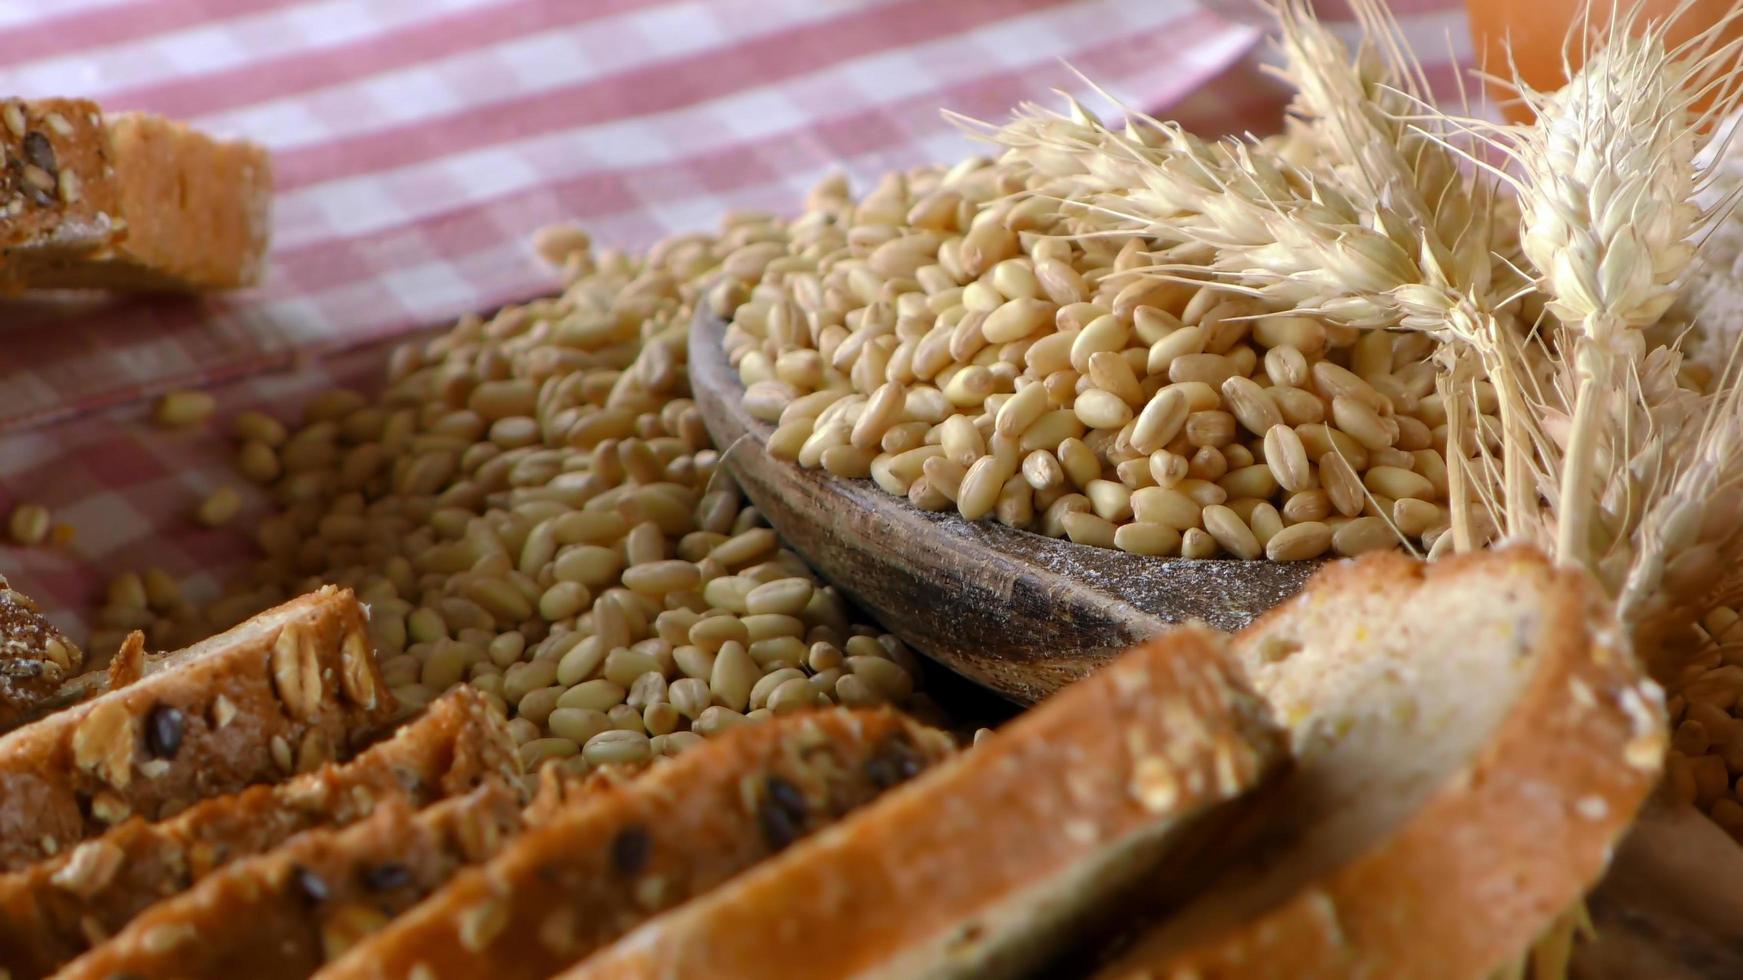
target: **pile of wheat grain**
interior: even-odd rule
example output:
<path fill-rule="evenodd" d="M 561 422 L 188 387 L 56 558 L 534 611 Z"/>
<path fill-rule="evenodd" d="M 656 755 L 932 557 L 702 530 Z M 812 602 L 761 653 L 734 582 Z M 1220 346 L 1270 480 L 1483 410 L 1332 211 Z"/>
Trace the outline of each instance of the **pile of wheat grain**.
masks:
<path fill-rule="evenodd" d="M 384 675 L 408 712 L 457 683 L 472 683 L 505 711 L 529 768 L 555 758 L 580 767 L 672 753 L 723 728 L 810 706 L 896 704 L 927 718 L 937 714 L 917 685 L 917 662 L 900 640 L 865 623 L 778 540 L 724 472 L 687 388 L 686 338 L 698 294 L 723 258 L 786 232 L 766 215 L 729 216 L 722 233 L 669 239 L 643 257 L 594 251 L 586 236 L 573 228 L 549 229 L 537 242 L 546 258 L 565 270 L 566 288 L 557 296 L 462 320 L 443 336 L 402 346 L 393 354 L 386 389 L 375 397 L 338 389 L 310 399 L 295 427 L 254 411 L 232 421 L 239 472 L 265 488 L 275 507 L 254 529 L 264 556 L 226 595 L 198 609 L 163 572 L 122 575 L 111 584 L 91 647 L 112 650 L 126 629 L 144 629 L 154 650 L 191 642 L 322 583 L 348 584 L 367 604 Z"/>
<path fill-rule="evenodd" d="M 750 414 L 776 425 L 770 452 L 845 477 L 866 477 L 923 507 L 1140 554 L 1297 560 L 1395 547 L 1401 538 L 1427 549 L 1447 530 L 1446 409 L 1435 390 L 1434 341 L 1425 333 L 1356 330 L 1200 283 L 1145 276 L 1166 246 L 1154 239 L 1078 237 L 1069 207 L 1043 193 L 1047 175 L 1016 161 L 969 160 L 959 166 L 891 174 L 857 202 L 834 180 L 814 189 L 799 220 L 727 257 L 714 308 L 731 317 L 725 346 L 746 387 L 744 403 Z"/>

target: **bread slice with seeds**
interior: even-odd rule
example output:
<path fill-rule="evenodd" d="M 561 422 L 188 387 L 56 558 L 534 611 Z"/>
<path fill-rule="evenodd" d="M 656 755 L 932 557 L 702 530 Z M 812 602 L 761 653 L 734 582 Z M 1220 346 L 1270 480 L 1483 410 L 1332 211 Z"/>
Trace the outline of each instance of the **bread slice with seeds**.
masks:
<path fill-rule="evenodd" d="M 60 711 L 0 736 L 0 870 L 14 870 L 96 835 L 136 814 L 153 821 L 177 813 L 199 800 L 313 769 L 334 758 L 346 758 L 387 725 L 396 707 L 382 678 L 367 638 L 365 612 L 349 591 L 328 587 L 286 603 L 172 656 L 173 665 L 124 687 Z"/>
<path fill-rule="evenodd" d="M 134 817 L 105 834 L 24 869 L 0 875 L 0 959 L 14 980 L 45 976 L 121 928 L 155 902 L 182 891 L 231 860 L 268 851 L 300 832 L 319 826 L 343 826 L 367 816 L 382 799 L 401 798 L 416 808 L 467 792 L 491 778 L 517 785 L 521 770 L 514 743 L 502 719 L 477 690 L 461 685 L 440 698 L 395 734 L 365 750 L 348 763 L 333 764 L 278 784 L 255 786 L 236 794 L 202 801 L 171 818 L 153 823 Z"/>
<path fill-rule="evenodd" d="M 48 709 L 62 683 L 81 668 L 84 660 L 83 653 L 44 617 L 36 603 L 27 596 L 11 588 L 5 576 L 0 575 L 0 732 L 15 727 Z"/>
<path fill-rule="evenodd" d="M 270 227 L 271 166 L 265 149 L 250 143 L 220 141 L 161 117 L 135 113 L 105 116 L 94 102 L 78 99 L 53 98 L 38 100 L 7 99 L 0 104 L 0 282 L 11 288 L 82 288 L 199 291 L 229 289 L 253 284 L 259 278 Z"/>
<path fill-rule="evenodd" d="M 1224 635 L 1184 627 L 1126 655 L 1060 692 L 953 760 L 713 892 L 653 920 L 563 975 L 572 980 L 629 977 L 977 977 L 1019 976 L 1120 899 L 1127 887 L 1156 873 L 1190 884 L 1189 866 L 1218 847 L 1243 799 L 1282 771 L 1285 761 L 1284 737 L 1227 656 Z"/>
<path fill-rule="evenodd" d="M 323 971 L 323 978 L 544 978 L 643 921 L 709 890 L 942 760 L 953 750 L 948 736 L 887 711 L 831 710 L 785 716 L 737 728 L 652 767 L 647 772 L 531 829 L 492 862 L 469 871 Z"/>
<path fill-rule="evenodd" d="M 348 827 L 310 830 L 267 854 L 235 861 L 198 882 L 190 890 L 147 909 L 114 937 L 66 966 L 56 977 L 107 980 L 119 976 L 268 980 L 300 980 L 448 880 L 458 869 L 488 859 L 521 828 L 519 791 L 493 778 L 467 795 L 439 802 L 418 812 L 401 799 L 385 800 L 369 817 Z"/>
<path fill-rule="evenodd" d="M 1255 686 L 1289 725 L 1297 769 L 1264 803 L 1263 841 L 1189 904 L 1168 917 L 1101 974 L 1102 978 L 1195 978 L 1480 977 L 1519 953 L 1594 883 L 1657 777 L 1665 745 L 1662 695 L 1640 669 L 1601 589 L 1582 572 L 1557 568 L 1533 550 L 1511 549 L 1424 564 L 1392 553 L 1329 566 L 1300 594 L 1242 632 L 1233 645 Z"/>
<path fill-rule="evenodd" d="M 562 764 L 545 764 L 536 771 L 536 788 L 525 812 L 528 825 L 543 824 L 583 800 L 587 800 L 637 779 L 650 768 L 670 760 L 670 756 L 659 756 L 645 761 L 614 763 L 580 771 L 565 768 Z"/>

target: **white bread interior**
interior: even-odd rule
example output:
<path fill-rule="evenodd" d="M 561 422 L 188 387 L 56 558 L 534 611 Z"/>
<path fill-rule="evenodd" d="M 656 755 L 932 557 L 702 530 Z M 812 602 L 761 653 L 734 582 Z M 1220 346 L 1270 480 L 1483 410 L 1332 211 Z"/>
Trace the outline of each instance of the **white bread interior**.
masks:
<path fill-rule="evenodd" d="M 1393 554 L 1339 565 L 1238 636 L 1233 647 L 1250 680 L 1289 731 L 1296 767 L 1265 799 L 1259 843 L 1199 896 L 1152 929 L 1105 976 L 1199 976 L 1475 975 L 1518 949 L 1597 878 L 1612 846 L 1654 781 L 1664 741 L 1661 694 L 1644 676 L 1594 583 L 1531 552 L 1512 550 L 1425 566 Z M 1444 934 L 1458 949 L 1435 946 L 1436 917 L 1467 918 Z M 1562 864 L 1535 866 L 1532 846 Z"/>

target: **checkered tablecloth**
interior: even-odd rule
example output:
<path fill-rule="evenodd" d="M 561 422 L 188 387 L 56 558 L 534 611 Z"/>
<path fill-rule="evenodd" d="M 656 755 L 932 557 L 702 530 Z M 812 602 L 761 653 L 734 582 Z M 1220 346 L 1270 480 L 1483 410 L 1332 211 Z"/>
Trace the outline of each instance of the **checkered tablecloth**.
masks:
<path fill-rule="evenodd" d="M 1257 71 L 1264 14 L 1239 0 L 0 0 L 0 63 L 7 94 L 92 96 L 111 109 L 147 109 L 271 147 L 277 179 L 273 252 L 265 284 L 247 293 L 202 301 L 142 299 L 97 302 L 78 309 L 21 303 L 0 307 L 0 516 L 21 499 L 46 504 L 78 533 L 70 546 L 24 550 L 0 544 L 0 571 L 47 603 L 73 632 L 107 576 L 156 564 L 205 591 L 250 554 L 245 521 L 223 531 L 195 528 L 187 515 L 210 488 L 230 481 L 230 442 L 220 427 L 168 434 L 144 423 L 150 398 L 168 388 L 209 385 L 226 412 L 260 406 L 292 418 L 305 394 L 337 384 L 371 388 L 392 338 L 550 288 L 526 243 L 533 229 L 559 219 L 580 220 L 605 243 L 642 247 L 666 233 L 708 227 L 729 206 L 791 211 L 818 176 L 842 168 L 863 183 L 886 169 L 963 156 L 975 150 L 937 111 L 1000 119 L 1015 102 L 1083 88 L 1068 63 L 1128 101 L 1210 132 L 1275 129 L 1284 95 Z M 1394 5 L 1437 78 L 1470 48 L 1458 0 L 1399 0 Z"/>

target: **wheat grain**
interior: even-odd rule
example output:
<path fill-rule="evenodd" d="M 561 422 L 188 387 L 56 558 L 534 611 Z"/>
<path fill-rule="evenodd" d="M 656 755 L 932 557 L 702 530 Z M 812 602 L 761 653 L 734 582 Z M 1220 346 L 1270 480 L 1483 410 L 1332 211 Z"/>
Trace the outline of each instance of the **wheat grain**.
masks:
<path fill-rule="evenodd" d="M 236 433 L 274 465 L 244 463 L 280 504 L 258 524 L 264 559 L 231 593 L 201 608 L 148 579 L 124 577 L 97 618 L 105 630 L 143 628 L 154 647 L 181 647 L 320 583 L 349 584 L 371 606 L 371 633 L 386 676 L 411 710 L 453 683 L 471 682 L 506 712 L 529 760 L 604 758 L 620 749 L 584 749 L 608 731 L 641 737 L 718 730 L 731 722 L 673 681 L 717 682 L 732 710 L 748 708 L 749 691 L 765 674 L 803 662 L 817 643 L 838 649 L 864 636 L 897 673 L 915 667 L 903 647 L 881 645 L 766 527 L 723 471 L 683 377 L 684 345 L 696 303 L 748 306 L 737 326 L 760 339 L 739 361 L 771 393 L 766 412 L 783 423 L 778 444 L 835 472 L 856 476 L 915 403 L 903 384 L 850 399 L 801 395 L 829 375 L 800 289 L 778 297 L 750 282 L 766 276 L 805 277 L 808 261 L 792 253 L 835 238 L 831 228 L 737 215 L 718 236 L 682 236 L 641 257 L 595 250 L 570 229 L 542 239 L 570 277 L 562 294 L 459 323 L 443 336 L 405 346 L 391 359 L 389 390 L 373 402 L 347 390 L 317 396 L 294 433 L 264 415 L 239 418 Z M 861 703 L 926 702 L 886 676 L 876 688 L 831 682 L 818 695 Z M 703 293 L 703 278 L 730 260 L 738 289 Z M 218 524 L 226 499 L 201 511 Z"/>
<path fill-rule="evenodd" d="M 1071 201 L 1086 179 L 1107 194 L 1124 194 L 1147 173 L 1097 152 L 1054 152 L 1063 140 L 1146 156 L 1146 167 L 1181 156 L 1158 130 L 1115 134 L 1074 102 L 1063 116 L 1027 109 L 999 137 L 1016 146 L 992 165 L 916 170 L 881 185 L 858 204 L 837 192 L 828 201 L 846 221 L 835 244 L 808 252 L 791 239 L 784 255 L 757 244 L 763 275 L 744 279 L 744 294 L 719 300 L 732 319 L 725 341 L 754 413 L 779 423 L 770 451 L 808 467 L 845 462 L 843 444 L 874 455 L 850 460 L 887 492 L 905 494 L 918 504 L 1091 542 L 1119 545 L 1099 524 L 1066 517 L 1060 505 L 1081 491 L 1086 511 L 1117 528 L 1135 520 L 1128 502 L 1133 491 L 1192 482 L 1209 502 L 1271 499 L 1274 512 L 1286 503 L 1264 449 L 1267 432 L 1323 423 L 1338 396 L 1361 400 L 1367 440 L 1391 447 L 1408 418 L 1414 446 L 1434 443 L 1429 420 L 1413 416 L 1421 401 L 1391 372 L 1417 370 L 1433 345 L 1395 357 L 1396 337 L 1380 336 L 1365 347 L 1371 373 L 1397 400 L 1350 371 L 1359 334 L 1309 316 L 1278 317 L 1270 298 L 1242 299 L 1149 273 L 1161 263 L 1215 258 L 1173 235 L 1097 237 L 1108 223 Z M 1226 161 L 1246 151 L 1174 133 L 1187 155 Z M 1296 491 L 1318 483 L 1317 457 L 1302 450 L 1284 472 Z M 1370 452 L 1340 430 L 1317 437 L 1356 461 L 1356 492 Z M 1357 261 L 1387 263 L 1405 253 L 1345 243 Z M 1135 547 L 1151 550 L 1173 540 L 1152 533 Z M 1417 460 L 1399 451 L 1385 461 L 1412 470 Z M 946 197 L 974 207 L 947 212 L 938 202 Z M 1257 163 L 1255 174 L 1289 184 Z"/>

